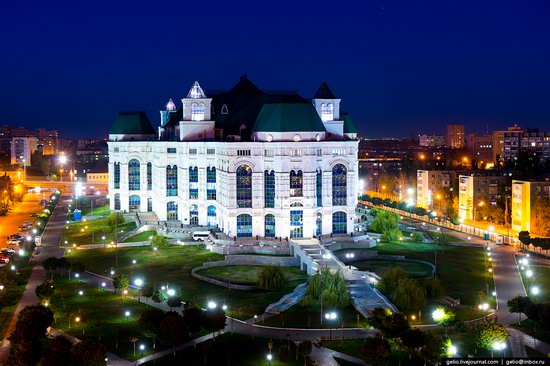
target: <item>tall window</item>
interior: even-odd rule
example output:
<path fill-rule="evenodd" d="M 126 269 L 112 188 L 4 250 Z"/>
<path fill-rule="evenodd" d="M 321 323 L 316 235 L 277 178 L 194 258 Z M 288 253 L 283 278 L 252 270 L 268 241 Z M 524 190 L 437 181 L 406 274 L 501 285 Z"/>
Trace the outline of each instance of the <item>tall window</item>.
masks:
<path fill-rule="evenodd" d="M 152 190 L 152 164 L 153 163 L 149 162 L 147 164 L 147 190 Z"/>
<path fill-rule="evenodd" d="M 176 165 L 172 166 L 168 165 L 166 169 L 166 178 L 167 196 L 177 196 L 177 188 L 178 184 L 177 173 L 177 167 Z"/>
<path fill-rule="evenodd" d="M 321 213 L 317 213 L 316 216 L 316 236 L 318 236 L 318 237 L 322 235 L 322 215 Z"/>
<path fill-rule="evenodd" d="M 335 234 L 343 234 L 347 233 L 347 214 L 344 212 L 336 212 L 331 216 L 333 216 L 332 221 L 332 233 Z"/>
<path fill-rule="evenodd" d="M 140 196 L 136 195 L 132 195 L 130 196 L 129 197 L 129 210 L 139 210 L 140 206 Z"/>
<path fill-rule="evenodd" d="M 274 208 L 275 194 L 275 175 L 274 171 L 268 172 L 268 170 L 264 171 L 264 193 L 265 207 L 268 208 Z"/>
<path fill-rule="evenodd" d="M 296 171 L 292 170 L 290 173 L 290 197 L 302 197 L 303 195 L 303 174 L 301 170 Z"/>
<path fill-rule="evenodd" d="M 246 214 L 241 214 L 237 216 L 237 237 L 252 237 L 252 218 L 250 215 Z"/>
<path fill-rule="evenodd" d="M 114 162 L 114 187 L 115 189 L 119 189 L 120 187 L 120 163 L 116 162 L 115 164 Z"/>
<path fill-rule="evenodd" d="M 198 167 L 189 167 L 189 199 L 198 199 Z"/>
<path fill-rule="evenodd" d="M 178 206 L 176 202 L 172 201 L 171 201 L 167 203 L 167 221 L 177 221 L 178 219 Z"/>
<path fill-rule="evenodd" d="M 275 218 L 273 214 L 269 214 L 265 215 L 265 237 L 275 237 Z"/>
<path fill-rule="evenodd" d="M 319 168 L 316 173 L 316 195 L 317 207 L 322 207 L 322 172 Z"/>
<path fill-rule="evenodd" d="M 323 121 L 329 121 L 333 120 L 333 104 L 331 103 L 322 103 L 321 106 L 321 117 Z"/>
<path fill-rule="evenodd" d="M 290 237 L 293 238 L 299 238 L 303 237 L 303 211 L 301 210 L 291 210 L 290 213 Z"/>
<path fill-rule="evenodd" d="M 202 121 L 204 120 L 205 110 L 205 104 L 201 102 L 202 103 L 198 103 L 194 102 L 191 107 L 192 120 L 195 121 Z"/>
<path fill-rule="evenodd" d="M 207 170 L 207 200 L 216 200 L 216 168 L 214 167 L 208 167 Z"/>
<path fill-rule="evenodd" d="M 140 190 L 140 164 L 138 160 L 134 159 L 133 159 L 129 161 L 128 166 L 128 174 L 129 190 Z"/>
<path fill-rule="evenodd" d="M 215 226 L 217 219 L 216 221 L 217 216 L 216 211 L 216 207 L 212 205 L 211 205 L 207 207 L 207 225 L 210 226 Z"/>
<path fill-rule="evenodd" d="M 190 224 L 193 225 L 198 225 L 199 223 L 199 219 L 198 206 L 195 204 L 194 204 L 190 206 L 189 217 L 190 215 Z"/>
<path fill-rule="evenodd" d="M 238 168 L 236 172 L 237 204 L 237 208 L 248 208 L 252 207 L 252 169 L 247 165 L 243 165 Z"/>
<path fill-rule="evenodd" d="M 120 210 L 121 208 L 120 198 L 120 194 L 118 193 L 116 193 L 114 197 L 114 209 L 116 210 Z"/>
<path fill-rule="evenodd" d="M 341 164 L 338 164 L 333 167 L 332 172 L 332 202 L 333 206 L 342 206 L 347 204 L 347 170 L 345 166 Z"/>

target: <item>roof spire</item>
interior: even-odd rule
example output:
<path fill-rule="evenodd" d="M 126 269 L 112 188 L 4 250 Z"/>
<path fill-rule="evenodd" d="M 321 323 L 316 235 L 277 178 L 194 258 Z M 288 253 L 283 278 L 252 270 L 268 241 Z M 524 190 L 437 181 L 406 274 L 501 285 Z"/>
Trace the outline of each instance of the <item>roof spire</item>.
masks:
<path fill-rule="evenodd" d="M 313 99 L 337 99 L 336 97 L 329 87 L 326 81 L 323 81 L 319 88 L 315 94 Z"/>
<path fill-rule="evenodd" d="M 166 110 L 169 111 L 174 111 L 176 110 L 176 106 L 171 97 L 165 107 Z"/>
<path fill-rule="evenodd" d="M 198 99 L 206 98 L 206 96 L 198 81 L 195 81 L 192 86 L 188 93 L 187 98 Z"/>

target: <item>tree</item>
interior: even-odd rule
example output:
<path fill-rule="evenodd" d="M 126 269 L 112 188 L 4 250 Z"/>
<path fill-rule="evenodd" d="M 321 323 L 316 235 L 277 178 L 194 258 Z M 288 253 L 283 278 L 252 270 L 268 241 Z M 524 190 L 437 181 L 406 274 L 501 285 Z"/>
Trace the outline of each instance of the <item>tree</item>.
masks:
<path fill-rule="evenodd" d="M 53 296 L 55 288 L 54 287 L 53 281 L 49 280 L 47 280 L 42 284 L 40 285 L 35 288 L 35 293 L 38 298 L 42 300 L 45 299 L 49 299 Z"/>
<path fill-rule="evenodd" d="M 402 234 L 400 230 L 398 229 L 387 229 L 382 231 L 382 235 L 380 236 L 380 240 L 383 242 L 392 242 L 400 240 L 402 238 Z"/>
<path fill-rule="evenodd" d="M 198 306 L 191 304 L 190 305 L 188 301 L 183 311 L 183 316 L 186 323 L 189 329 L 192 334 L 197 332 L 200 330 L 202 323 L 202 316 L 203 310 Z"/>
<path fill-rule="evenodd" d="M 439 334 L 435 332 L 425 332 L 426 339 L 425 346 L 421 349 L 420 353 L 423 358 L 427 361 L 431 363 L 438 363 L 444 353 L 444 345 L 445 339 Z"/>
<path fill-rule="evenodd" d="M 88 340 L 84 340 L 79 342 L 73 346 L 72 351 L 73 359 L 77 365 L 82 366 L 105 366 L 106 364 L 105 357 L 106 359 L 106 351 L 105 347 L 101 344 L 93 341 Z"/>
<path fill-rule="evenodd" d="M 282 270 L 279 266 L 264 266 L 260 271 L 258 275 L 257 284 L 257 288 L 264 290 L 273 290 L 277 289 L 281 287 L 285 284 L 285 277 Z"/>
<path fill-rule="evenodd" d="M 361 355 L 364 361 L 368 364 L 375 366 L 382 366 L 387 364 L 391 355 L 391 347 L 387 340 L 386 340 L 378 336 L 377 337 L 367 338 L 365 340 L 362 348 Z"/>
<path fill-rule="evenodd" d="M 125 221 L 125 219 L 122 213 L 118 212 L 112 212 L 105 220 L 106 225 L 113 230 L 115 230 L 115 226 L 123 224 Z"/>
<path fill-rule="evenodd" d="M 395 290 L 398 284 L 401 279 L 407 278 L 406 274 L 400 266 L 391 266 L 382 276 L 377 285 L 380 290 L 385 293 L 391 295 Z"/>
<path fill-rule="evenodd" d="M 384 319 L 392 313 L 387 309 L 379 307 L 376 308 L 372 309 L 371 313 L 370 311 L 370 315 L 367 319 L 367 321 L 371 327 L 378 329 L 381 329 L 383 324 Z"/>
<path fill-rule="evenodd" d="M 383 334 L 391 338 L 398 338 L 406 331 L 410 328 L 407 318 L 401 313 L 392 313 L 387 316 L 382 320 L 382 324 L 380 330 Z"/>
<path fill-rule="evenodd" d="M 474 335 L 476 346 L 480 348 L 487 349 L 491 349 L 496 342 L 505 342 L 508 338 L 508 332 L 505 326 L 501 324 L 485 320 L 480 322 L 475 326 L 474 331 Z"/>
<path fill-rule="evenodd" d="M 146 285 L 141 288 L 141 296 L 148 297 L 152 297 L 154 293 L 153 286 L 151 285 Z"/>
<path fill-rule="evenodd" d="M 175 307 L 180 307 L 182 302 L 181 297 L 177 296 L 170 296 L 167 301 L 167 305 L 170 306 L 171 309 Z"/>
<path fill-rule="evenodd" d="M 168 247 L 170 245 L 168 239 L 164 236 L 156 234 L 155 234 L 150 241 L 150 243 L 151 247 L 155 248 L 155 247 L 160 249 Z"/>
<path fill-rule="evenodd" d="M 404 346 L 408 348 L 411 351 L 423 347 L 426 343 L 426 336 L 424 332 L 417 328 L 413 328 L 407 330 L 403 332 L 400 338 Z"/>
<path fill-rule="evenodd" d="M 52 271 L 57 269 L 58 267 L 58 259 L 55 257 L 49 257 L 42 263 L 43 267 L 48 271 Z"/>
<path fill-rule="evenodd" d="M 416 311 L 422 308 L 426 303 L 426 289 L 415 281 L 407 277 L 406 278 L 400 279 L 397 286 L 391 296 L 393 301 L 398 308 L 403 310 L 410 311 Z"/>
<path fill-rule="evenodd" d="M 550 328 L 550 303 L 540 303 L 538 307 L 539 309 L 539 318 L 541 323 L 545 329 L 546 329 Z"/>
<path fill-rule="evenodd" d="M 170 313 L 165 316 L 161 321 L 159 325 L 160 334 L 165 342 L 174 346 L 178 345 L 182 343 L 189 338 L 189 332 L 184 320 L 182 317 L 175 313 Z"/>
<path fill-rule="evenodd" d="M 444 297 L 446 292 L 444 287 L 442 283 L 438 277 L 434 277 L 428 279 L 424 281 L 424 287 L 426 290 L 426 294 L 428 299 L 433 300 L 438 300 Z"/>
<path fill-rule="evenodd" d="M 298 351 L 302 356 L 304 360 L 304 366 L 308 365 L 307 364 L 307 357 L 311 354 L 312 350 L 312 345 L 311 341 L 307 340 L 304 340 L 298 344 Z"/>
<path fill-rule="evenodd" d="M 71 353 L 72 343 L 62 336 L 57 336 L 49 341 L 47 348 L 44 351 L 42 356 L 40 360 L 40 366 L 49 366 L 68 365 L 72 365 L 72 357 Z"/>
<path fill-rule="evenodd" d="M 83 263 L 76 261 L 75 262 L 71 262 L 71 271 L 75 273 L 81 273 L 85 271 L 85 267 Z"/>
<path fill-rule="evenodd" d="M 159 330 L 160 323 L 165 316 L 165 314 L 162 310 L 154 308 L 146 310 L 142 313 L 138 322 L 140 327 L 147 330 L 152 332 L 158 334 Z"/>
<path fill-rule="evenodd" d="M 204 329 L 211 331 L 216 331 L 220 330 L 224 328 L 226 324 L 226 316 L 223 310 L 219 309 L 210 309 L 202 313 L 202 325 Z"/>
<path fill-rule="evenodd" d="M 312 276 L 307 286 L 302 304 L 307 306 L 313 304 L 319 303 L 322 297 L 323 304 L 330 307 L 343 307 L 349 304 L 349 295 L 346 282 L 340 271 L 333 273 L 328 268 L 324 268 L 318 273 Z"/>
<path fill-rule="evenodd" d="M 392 212 L 385 211 L 381 210 L 376 210 L 376 216 L 369 226 L 370 230 L 375 232 L 382 233 L 388 230 L 398 230 L 399 226 L 399 215 Z"/>
<path fill-rule="evenodd" d="M 168 297 L 164 291 L 158 289 L 153 292 L 152 297 L 151 297 L 154 302 L 159 303 L 160 303 L 166 300 Z"/>
<path fill-rule="evenodd" d="M 128 288 L 129 284 L 129 280 L 127 275 L 125 274 L 121 274 L 117 275 L 113 278 L 112 283 L 116 293 L 117 290 L 122 290 Z"/>
<path fill-rule="evenodd" d="M 532 303 L 529 297 L 519 296 L 517 296 L 507 301 L 508 308 L 511 313 L 518 313 L 518 319 L 520 325 L 521 323 L 521 313 L 525 313 L 528 306 Z"/>
<path fill-rule="evenodd" d="M 531 239 L 530 234 L 528 231 L 520 231 L 518 234 L 518 238 L 521 243 L 525 246 L 527 246 L 531 243 Z"/>
<path fill-rule="evenodd" d="M 424 240 L 424 236 L 421 232 L 417 231 L 416 231 L 412 233 L 412 239 L 413 241 L 422 243 Z"/>

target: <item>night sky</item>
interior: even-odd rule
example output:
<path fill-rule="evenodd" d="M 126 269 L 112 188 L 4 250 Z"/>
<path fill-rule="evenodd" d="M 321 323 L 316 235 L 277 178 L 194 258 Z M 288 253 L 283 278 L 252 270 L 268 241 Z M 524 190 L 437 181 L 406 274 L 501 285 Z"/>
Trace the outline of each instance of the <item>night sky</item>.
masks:
<path fill-rule="evenodd" d="M 27 1 L 5 0 L 0 3 L 0 123 L 59 129 L 63 137 L 105 136 L 119 110 L 146 110 L 155 127 L 159 119 L 158 109 L 171 97 L 180 104 L 194 80 L 199 80 L 204 89 L 229 89 L 244 73 L 262 89 L 293 89 L 310 98 L 322 81 L 326 79 L 365 137 L 414 136 L 421 132 L 443 132 L 447 123 L 465 123 L 468 133 L 503 128 L 513 123 L 550 130 L 550 3 L 546 1 L 369 0 L 321 2 L 299 1 L 118 1 Z"/>

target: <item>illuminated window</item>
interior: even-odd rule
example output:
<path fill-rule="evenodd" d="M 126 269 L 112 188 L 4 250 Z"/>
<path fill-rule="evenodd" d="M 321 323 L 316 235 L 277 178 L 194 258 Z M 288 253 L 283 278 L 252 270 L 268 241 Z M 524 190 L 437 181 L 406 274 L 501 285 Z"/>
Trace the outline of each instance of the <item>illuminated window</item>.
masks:
<path fill-rule="evenodd" d="M 321 106 L 321 119 L 324 121 L 329 121 L 333 120 L 333 104 L 331 103 L 322 103 Z"/>
<path fill-rule="evenodd" d="M 322 172 L 320 169 L 316 171 L 316 195 L 317 207 L 322 207 Z"/>
<path fill-rule="evenodd" d="M 207 170 L 207 200 L 216 200 L 216 168 L 214 167 L 208 167 Z"/>
<path fill-rule="evenodd" d="M 303 174 L 301 170 L 297 171 L 297 172 L 293 170 L 290 173 L 290 197 L 302 197 L 303 195 Z"/>
<path fill-rule="evenodd" d="M 129 197 L 129 210 L 139 210 L 140 206 L 140 197 L 137 195 L 132 195 L 130 196 Z"/>
<path fill-rule="evenodd" d="M 199 103 L 193 102 L 191 106 L 191 116 L 193 121 L 203 121 L 205 116 L 205 104 L 202 102 Z"/>
<path fill-rule="evenodd" d="M 274 171 L 268 172 L 268 170 L 264 171 L 264 193 L 265 207 L 268 208 L 274 208 L 275 194 L 275 176 Z"/>
<path fill-rule="evenodd" d="M 178 206 L 176 202 L 172 201 L 171 201 L 167 203 L 167 221 L 177 221 L 178 219 Z"/>
<path fill-rule="evenodd" d="M 153 163 L 149 162 L 147 164 L 147 190 L 152 190 L 152 164 Z"/>
<path fill-rule="evenodd" d="M 166 169 L 166 182 L 167 196 L 177 196 L 177 187 L 178 183 L 177 172 L 177 167 L 176 165 L 172 166 L 168 165 Z"/>
<path fill-rule="evenodd" d="M 134 159 L 132 159 L 128 164 L 128 174 L 129 190 L 140 190 L 140 164 L 138 160 Z"/>
<path fill-rule="evenodd" d="M 343 234 L 347 233 L 347 214 L 344 212 L 334 212 L 333 215 L 332 226 L 332 230 L 333 234 Z"/>
<path fill-rule="evenodd" d="M 303 211 L 301 210 L 291 210 L 290 213 L 290 237 L 293 238 L 299 238 L 303 237 Z"/>
<path fill-rule="evenodd" d="M 316 236 L 321 236 L 322 234 L 322 215 L 321 213 L 317 213 L 316 218 Z"/>
<path fill-rule="evenodd" d="M 347 170 L 345 166 L 341 164 L 338 164 L 333 167 L 332 172 L 332 202 L 333 206 L 341 206 L 347 204 Z"/>
<path fill-rule="evenodd" d="M 198 167 L 189 167 L 189 199 L 198 199 Z"/>
<path fill-rule="evenodd" d="M 273 214 L 267 214 L 265 217 L 265 227 L 264 229 L 265 233 L 265 237 L 275 237 L 275 218 Z"/>
<path fill-rule="evenodd" d="M 114 162 L 114 187 L 115 189 L 119 189 L 120 187 L 120 163 L 116 162 L 115 164 Z"/>
<path fill-rule="evenodd" d="M 243 165 L 238 168 L 236 172 L 237 203 L 237 208 L 248 208 L 252 207 L 252 169 L 247 165 Z"/>
<path fill-rule="evenodd" d="M 237 216 L 237 237 L 252 237 L 252 217 L 248 214 L 242 214 Z"/>
<path fill-rule="evenodd" d="M 216 218 L 217 216 L 216 211 L 216 207 L 212 205 L 207 207 L 207 225 L 210 226 L 215 226 L 216 224 Z"/>
<path fill-rule="evenodd" d="M 191 205 L 189 210 L 190 222 L 191 225 L 198 225 L 199 221 L 199 219 L 198 215 L 199 215 L 198 211 L 198 207 L 196 204 L 192 204 L 194 205 Z"/>

